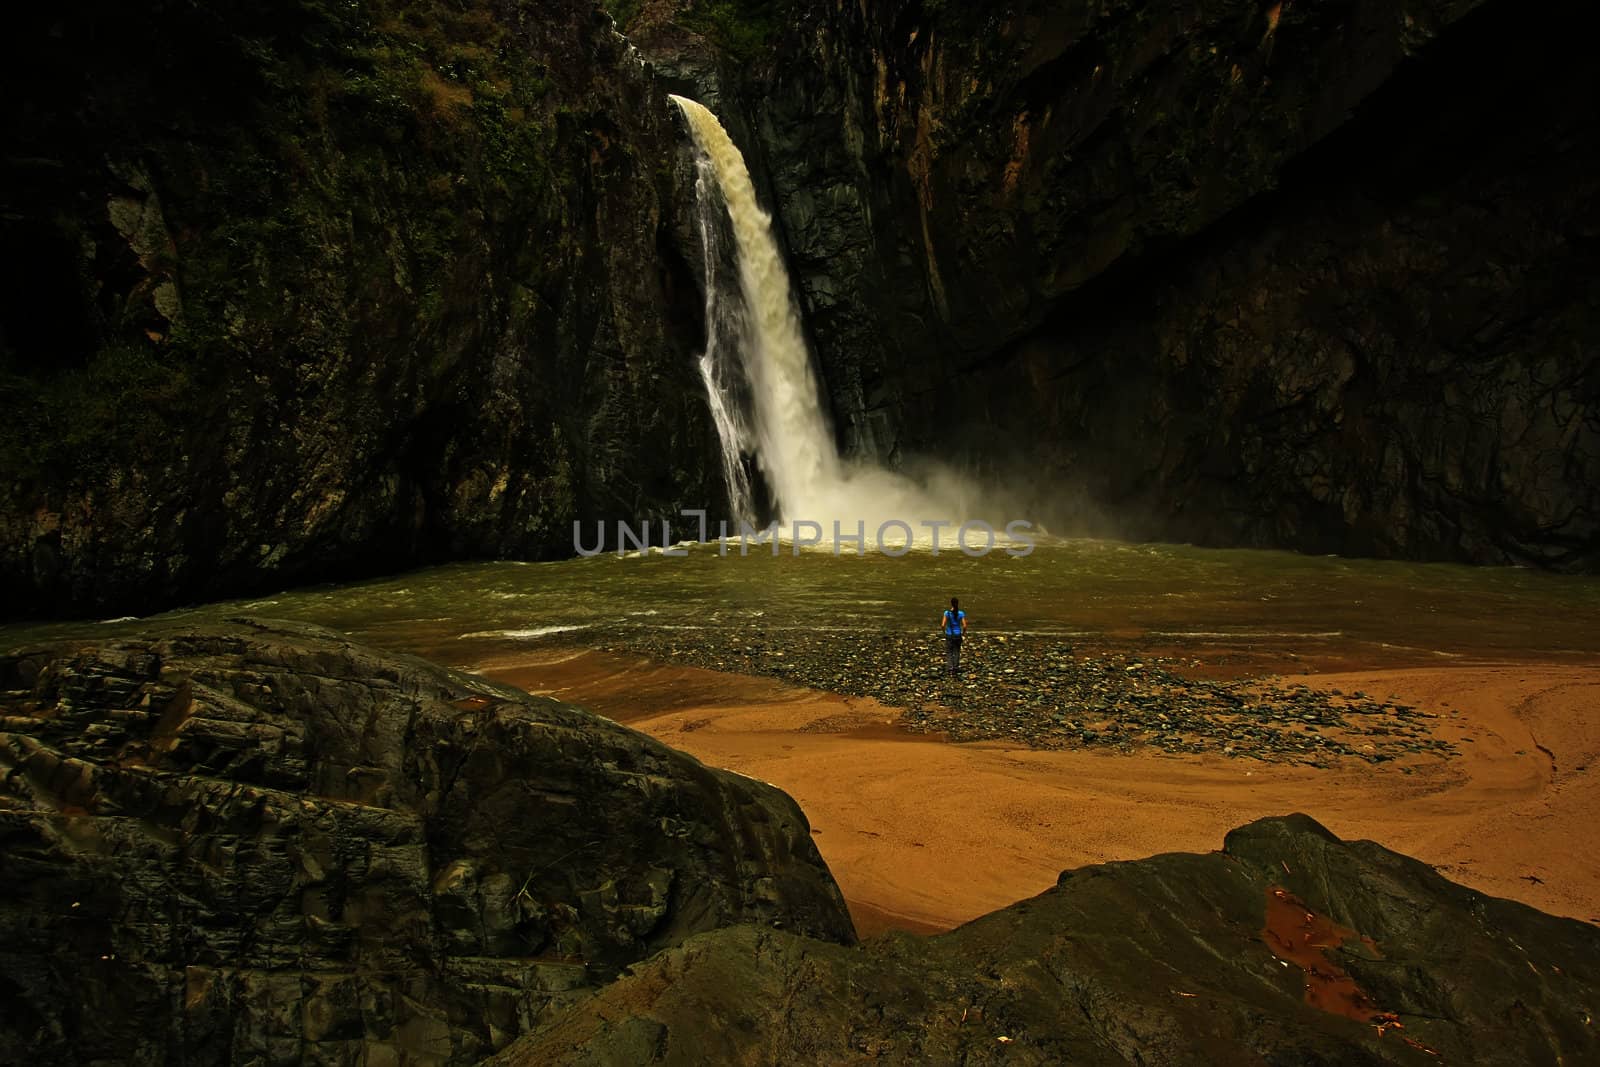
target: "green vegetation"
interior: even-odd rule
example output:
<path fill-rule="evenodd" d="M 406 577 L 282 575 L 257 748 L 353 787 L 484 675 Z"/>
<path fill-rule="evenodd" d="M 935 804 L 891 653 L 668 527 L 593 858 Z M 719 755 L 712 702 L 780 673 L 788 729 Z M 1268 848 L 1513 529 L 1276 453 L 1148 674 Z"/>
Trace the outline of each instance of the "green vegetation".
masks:
<path fill-rule="evenodd" d="M 610 13 L 618 28 L 626 33 L 630 28 L 643 7 L 644 0 L 602 0 L 602 7 Z"/>
<path fill-rule="evenodd" d="M 0 475 L 24 479 L 47 475 L 101 476 L 133 456 L 146 457 L 175 445 L 172 428 L 182 426 L 193 409 L 194 392 L 187 367 L 162 360 L 145 347 L 113 344 L 97 353 L 85 368 L 67 371 L 43 380 L 0 369 L 0 409 L 8 414 L 0 423 Z"/>
<path fill-rule="evenodd" d="M 673 22 L 705 37 L 723 52 L 743 62 L 759 59 L 771 49 L 792 8 L 792 0 L 681 0 L 671 17 Z M 623 32 L 633 32 L 644 10 L 643 0 L 600 0 Z"/>
<path fill-rule="evenodd" d="M 746 61 L 758 58 L 771 47 L 787 15 L 788 4 L 783 0 L 692 0 L 677 16 L 680 23 L 706 37 L 723 50 L 738 59 Z"/>
<path fill-rule="evenodd" d="M 587 152 L 581 138 L 562 146 L 549 75 L 514 28 L 541 18 L 533 3 L 505 22 L 486 4 L 448 0 L 299 0 L 283 5 L 247 0 L 223 18 L 193 4 L 170 5 L 139 19 L 112 4 L 92 1 L 67 21 L 59 54 L 39 56 L 40 97 L 61 102 L 20 133 L 21 154 L 69 160 L 85 144 L 97 153 L 62 181 L 59 202 L 0 188 L 0 204 L 22 217 L 61 213 L 84 289 L 101 294 L 97 322 L 74 351 L 7 353 L 0 329 L 0 476 L 91 484 L 119 465 L 142 465 L 198 411 L 214 422 L 234 383 L 284 360 L 331 365 L 398 335 L 419 344 L 481 296 L 482 232 L 537 233 L 540 218 L 562 217 L 572 161 L 554 162 L 558 151 Z M 103 222 L 107 197 L 142 195 L 124 184 L 137 170 L 158 195 L 171 249 L 138 256 Z M 182 311 L 168 318 L 151 301 L 158 284 L 168 281 L 182 294 Z M 116 180 L 105 178 L 105 155 L 119 162 Z"/>

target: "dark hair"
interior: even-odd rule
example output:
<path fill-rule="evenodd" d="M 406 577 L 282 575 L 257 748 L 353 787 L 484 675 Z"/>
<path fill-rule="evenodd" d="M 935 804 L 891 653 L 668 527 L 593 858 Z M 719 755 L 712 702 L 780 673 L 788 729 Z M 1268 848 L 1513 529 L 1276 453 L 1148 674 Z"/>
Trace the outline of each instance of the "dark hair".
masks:
<path fill-rule="evenodd" d="M 959 598 L 953 596 L 950 601 L 952 611 L 959 611 Z"/>

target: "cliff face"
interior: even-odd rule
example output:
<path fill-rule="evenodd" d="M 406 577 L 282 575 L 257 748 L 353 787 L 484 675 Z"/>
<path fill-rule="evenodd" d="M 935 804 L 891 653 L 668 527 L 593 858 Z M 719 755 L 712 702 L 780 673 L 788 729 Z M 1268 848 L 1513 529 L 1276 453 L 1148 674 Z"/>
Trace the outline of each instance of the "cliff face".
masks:
<path fill-rule="evenodd" d="M 1062 526 L 1207 543 L 1594 569 L 1600 561 L 1600 324 L 1595 235 L 1600 228 L 1600 135 L 1590 107 L 1600 85 L 1581 51 L 1577 3 L 1541 8 L 1537 28 L 1511 3 L 1218 3 L 1198 5 L 1024 3 L 998 9 L 911 2 L 815 7 L 743 86 L 846 444 L 887 457 L 934 451 L 1002 480 L 1026 469 L 1039 516 Z"/>
<path fill-rule="evenodd" d="M 682 147 L 660 94 L 606 17 L 586 2 L 350 5 L 301 0 L 290 5 L 91 4 L 19 14 L 4 51 L 11 126 L 0 181 L 0 230 L 7 250 L 0 322 L 0 573 L 6 614 L 148 610 L 181 599 L 401 567 L 428 559 L 568 554 L 574 517 L 644 517 L 719 500 L 714 446 L 691 356 L 700 348 L 699 295 L 670 238 Z"/>
<path fill-rule="evenodd" d="M 1062 530 L 1420 558 L 1600 567 L 1600 298 L 1596 295 L 1600 136 L 1587 101 L 1600 96 L 1573 0 L 1527 14 L 1505 0 L 1098 3 L 1028 0 L 1002 7 L 910 0 L 795 5 L 782 0 L 614 0 L 652 70 L 587 0 L 488 0 L 470 5 L 302 0 L 284 5 L 89 4 L 17 15 L 0 57 L 9 109 L 0 193 L 0 597 L 6 614 L 148 611 L 174 602 L 462 557 L 565 555 L 573 519 L 646 518 L 721 501 L 714 440 L 692 358 L 703 343 L 685 145 L 663 93 L 684 90 L 713 103 L 748 156 L 758 188 L 775 207 L 844 445 L 891 461 L 926 452 L 1035 493 L 1031 514 Z"/>

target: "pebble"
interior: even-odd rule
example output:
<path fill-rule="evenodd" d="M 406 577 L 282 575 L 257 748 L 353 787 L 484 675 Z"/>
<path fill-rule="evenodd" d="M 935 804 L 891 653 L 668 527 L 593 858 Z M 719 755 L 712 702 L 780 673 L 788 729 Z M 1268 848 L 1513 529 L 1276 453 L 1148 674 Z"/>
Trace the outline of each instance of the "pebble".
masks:
<path fill-rule="evenodd" d="M 1459 751 L 1427 728 L 1433 715 L 1398 702 L 1252 677 L 1220 681 L 1185 677 L 1177 671 L 1185 661 L 1107 651 L 1083 652 L 1056 637 L 1021 635 L 970 635 L 964 644 L 962 676 L 953 680 L 944 673 L 944 643 L 941 636 L 878 631 L 851 633 L 812 631 L 697 632 L 691 640 L 674 631 L 639 629 L 614 635 L 618 648 L 676 664 L 767 676 L 825 691 L 872 698 L 903 710 L 899 725 L 913 731 L 943 734 L 955 742 L 1003 739 L 1041 749 L 1106 748 L 1127 752 L 1151 745 L 1169 753 L 1213 752 L 1227 757 L 1326 766 L 1330 756 L 1380 763 L 1415 755 L 1454 756 Z"/>

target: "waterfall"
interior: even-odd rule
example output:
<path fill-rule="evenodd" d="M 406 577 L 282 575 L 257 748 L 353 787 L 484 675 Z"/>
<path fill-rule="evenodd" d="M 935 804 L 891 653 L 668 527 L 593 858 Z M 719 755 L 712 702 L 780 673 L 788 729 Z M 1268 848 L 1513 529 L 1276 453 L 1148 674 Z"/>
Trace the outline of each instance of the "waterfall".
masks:
<path fill-rule="evenodd" d="M 743 157 L 713 113 L 698 103 L 680 96 L 671 96 L 686 118 L 697 152 L 697 207 L 707 262 L 707 352 L 701 363 L 723 447 L 725 473 L 744 470 L 735 450 L 753 443 L 781 516 L 811 518 L 828 489 L 839 479 L 839 458 L 820 405 L 819 392 L 791 294 L 789 278 L 772 230 L 770 217 L 759 205 Z M 735 244 L 742 315 L 731 315 L 718 304 L 726 298 L 716 291 L 714 230 L 715 212 L 725 204 Z M 754 441 L 740 422 L 726 368 L 719 364 L 730 318 L 743 319 L 733 333 L 738 338 L 753 407 Z M 738 485 L 729 474 L 730 498 L 740 493 L 748 510 L 748 484 Z"/>
<path fill-rule="evenodd" d="M 740 366 L 736 363 L 745 328 L 742 302 L 727 299 L 721 276 L 723 270 L 722 227 L 717 224 L 722 203 L 715 173 L 704 153 L 697 161 L 696 193 L 697 219 L 704 257 L 706 348 L 698 363 L 721 448 L 723 472 L 731 513 L 737 520 L 756 520 L 749 475 L 745 463 L 746 455 L 754 456 L 757 446 L 742 413 Z"/>
<path fill-rule="evenodd" d="M 672 95 L 688 126 L 696 151 L 696 206 L 705 259 L 707 348 L 699 363 L 723 452 L 723 468 L 731 505 L 738 519 L 755 519 L 745 458 L 752 455 L 760 465 L 782 521 L 839 522 L 852 531 L 860 520 L 872 531 L 884 519 L 898 519 L 914 525 L 924 520 L 960 520 L 968 514 L 972 494 L 965 481 L 941 469 L 934 474 L 939 491 L 872 466 L 842 462 L 826 420 L 786 269 L 767 213 L 759 206 L 744 159 L 715 115 L 696 101 Z M 732 233 L 737 292 L 727 278 L 720 235 L 724 216 Z"/>

